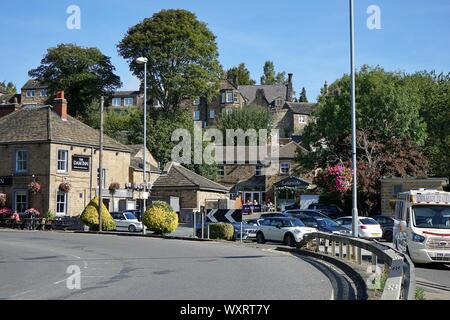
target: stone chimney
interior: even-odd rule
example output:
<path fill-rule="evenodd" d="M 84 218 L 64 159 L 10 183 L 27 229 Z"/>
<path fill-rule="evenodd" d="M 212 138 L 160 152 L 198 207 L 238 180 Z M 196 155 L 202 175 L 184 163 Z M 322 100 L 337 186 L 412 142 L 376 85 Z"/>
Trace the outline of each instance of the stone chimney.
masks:
<path fill-rule="evenodd" d="M 65 100 L 64 95 L 64 91 L 58 91 L 56 97 L 54 100 L 54 110 L 60 117 L 63 121 L 67 121 L 67 100 Z"/>
<path fill-rule="evenodd" d="M 290 73 L 288 75 L 288 81 L 286 85 L 286 101 L 288 102 L 292 102 L 293 85 L 292 83 L 293 75 L 294 74 Z"/>
<path fill-rule="evenodd" d="M 323 95 L 327 95 L 328 93 L 328 85 L 327 81 L 325 81 L 323 89 Z"/>

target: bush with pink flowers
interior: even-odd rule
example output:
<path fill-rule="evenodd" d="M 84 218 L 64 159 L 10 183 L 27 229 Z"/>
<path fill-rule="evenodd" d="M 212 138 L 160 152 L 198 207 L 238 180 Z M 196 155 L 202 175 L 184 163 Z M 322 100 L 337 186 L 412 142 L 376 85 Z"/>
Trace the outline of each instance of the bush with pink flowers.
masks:
<path fill-rule="evenodd" d="M 26 210 L 25 210 L 24 214 L 27 216 L 32 216 L 39 217 L 41 215 L 40 211 L 34 208 L 30 208 Z"/>

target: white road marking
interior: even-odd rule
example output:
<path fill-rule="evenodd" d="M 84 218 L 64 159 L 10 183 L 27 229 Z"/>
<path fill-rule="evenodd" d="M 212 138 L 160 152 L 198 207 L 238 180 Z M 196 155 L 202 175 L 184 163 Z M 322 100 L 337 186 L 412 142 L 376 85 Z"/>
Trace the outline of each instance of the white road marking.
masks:
<path fill-rule="evenodd" d="M 28 290 L 23 292 L 22 292 L 12 296 L 9 298 L 15 298 L 19 296 L 24 295 L 33 291 L 34 290 Z"/>

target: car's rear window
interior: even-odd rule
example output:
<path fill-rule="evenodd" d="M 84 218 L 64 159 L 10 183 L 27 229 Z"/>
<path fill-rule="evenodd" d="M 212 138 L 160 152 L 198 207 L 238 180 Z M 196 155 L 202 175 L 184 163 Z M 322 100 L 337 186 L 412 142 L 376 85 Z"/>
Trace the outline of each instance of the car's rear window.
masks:
<path fill-rule="evenodd" d="M 375 220 L 371 218 L 362 218 L 364 219 L 360 219 L 360 222 L 365 225 L 378 225 L 379 223 Z"/>

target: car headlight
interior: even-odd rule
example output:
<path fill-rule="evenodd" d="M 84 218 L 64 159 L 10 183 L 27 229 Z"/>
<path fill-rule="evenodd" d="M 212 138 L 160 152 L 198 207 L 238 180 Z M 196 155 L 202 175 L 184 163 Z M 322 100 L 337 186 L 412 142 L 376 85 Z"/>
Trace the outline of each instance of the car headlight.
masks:
<path fill-rule="evenodd" d="M 413 233 L 412 238 L 413 241 L 416 242 L 422 243 L 427 239 L 423 236 L 419 235 L 415 233 Z"/>

